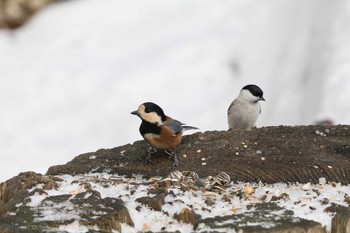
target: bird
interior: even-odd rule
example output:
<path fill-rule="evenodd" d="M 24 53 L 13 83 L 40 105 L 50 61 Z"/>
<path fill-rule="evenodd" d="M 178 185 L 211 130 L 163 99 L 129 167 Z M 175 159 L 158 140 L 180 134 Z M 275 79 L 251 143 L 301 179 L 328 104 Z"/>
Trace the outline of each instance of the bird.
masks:
<path fill-rule="evenodd" d="M 233 100 L 228 109 L 227 114 L 229 129 L 249 129 L 254 127 L 257 120 L 261 112 L 261 107 L 259 101 L 265 101 L 265 98 L 263 96 L 263 92 L 258 85 L 250 84 L 243 87 L 240 92 L 237 98 Z"/>
<path fill-rule="evenodd" d="M 187 130 L 193 130 L 198 129 L 197 127 L 189 126 L 164 114 L 163 109 L 156 104 L 151 102 L 146 102 L 139 105 L 137 110 L 131 112 L 131 114 L 138 116 L 142 121 L 139 130 L 140 133 L 146 142 L 151 145 L 147 152 L 146 160 L 144 161 L 151 163 L 151 154 L 155 153 L 157 149 L 164 150 L 167 154 L 169 150 L 173 156 L 173 167 L 178 167 L 178 160 L 176 151 L 176 147 L 181 144 L 182 138 L 182 133 Z"/>

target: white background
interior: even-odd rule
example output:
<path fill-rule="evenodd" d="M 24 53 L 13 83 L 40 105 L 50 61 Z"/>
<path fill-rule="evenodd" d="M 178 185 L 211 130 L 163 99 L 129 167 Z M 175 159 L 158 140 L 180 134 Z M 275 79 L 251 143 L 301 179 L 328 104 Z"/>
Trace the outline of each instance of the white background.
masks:
<path fill-rule="evenodd" d="M 49 166 L 66 163 L 79 154 L 105 148 L 111 148 L 142 139 L 138 131 L 140 120 L 130 114 L 141 102 L 152 101 L 160 105 L 169 116 L 198 127 L 202 130 L 227 130 L 226 109 L 245 84 L 255 83 L 263 89 L 266 102 L 262 102 L 262 112 L 256 126 L 313 124 L 317 120 L 330 118 L 337 124 L 349 124 L 350 117 L 350 4 L 344 0 L 328 1 L 324 0 L 294 1 L 266 0 L 262 1 L 244 0 L 230 0 L 214 1 L 204 0 L 154 1 L 75 0 L 52 4 L 34 16 L 26 25 L 15 31 L 0 30 L 0 149 L 0 182 L 27 170 L 45 173 Z"/>

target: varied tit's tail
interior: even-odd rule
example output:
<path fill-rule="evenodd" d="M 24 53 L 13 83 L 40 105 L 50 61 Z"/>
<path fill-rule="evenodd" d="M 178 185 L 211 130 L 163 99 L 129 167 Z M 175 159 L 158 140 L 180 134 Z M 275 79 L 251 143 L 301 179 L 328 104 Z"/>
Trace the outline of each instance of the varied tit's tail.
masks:
<path fill-rule="evenodd" d="M 195 127 L 182 124 L 183 131 L 192 130 L 196 130 L 200 128 Z"/>

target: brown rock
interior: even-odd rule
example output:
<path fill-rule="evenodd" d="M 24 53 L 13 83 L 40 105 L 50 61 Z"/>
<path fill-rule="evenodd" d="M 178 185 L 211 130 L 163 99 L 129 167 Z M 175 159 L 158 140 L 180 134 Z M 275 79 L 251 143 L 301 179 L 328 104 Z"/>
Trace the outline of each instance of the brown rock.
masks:
<path fill-rule="evenodd" d="M 177 215 L 175 212 L 174 218 L 180 222 L 193 225 L 193 229 L 196 229 L 198 225 L 198 221 L 200 217 L 200 216 L 195 213 L 192 209 L 187 208 L 183 208 Z"/>
<path fill-rule="evenodd" d="M 350 205 L 350 195 L 346 195 L 344 198 L 345 202 L 349 205 Z"/>
<path fill-rule="evenodd" d="M 52 180 L 48 175 L 48 177 L 44 177 L 40 174 L 33 172 L 24 172 L 0 184 L 0 216 L 10 211 L 14 211 L 16 209 L 16 205 L 22 202 L 24 198 L 29 194 L 27 190 L 33 187 L 38 184 L 43 184 L 46 189 L 52 188 L 57 186 L 56 182 Z M 45 191 L 37 189 L 38 192 L 45 193 Z"/>
<path fill-rule="evenodd" d="M 136 199 L 136 201 L 142 204 L 147 206 L 152 209 L 157 211 L 161 211 L 162 209 L 162 205 L 164 205 L 165 201 L 165 196 L 162 194 L 152 197 L 146 196 Z"/>
<path fill-rule="evenodd" d="M 323 198 L 323 200 L 321 202 L 322 205 L 328 205 L 330 201 L 329 200 L 328 198 Z"/>
<path fill-rule="evenodd" d="M 247 131 L 243 130 L 199 133 L 184 137 L 183 143 L 178 147 L 178 153 L 184 153 L 188 155 L 184 161 L 180 161 L 179 169 L 183 171 L 189 170 L 197 172 L 200 177 L 204 177 L 224 171 L 231 177 L 232 181 L 261 181 L 265 183 L 284 182 L 311 182 L 318 183 L 320 176 L 333 181 L 335 186 L 338 182 L 349 185 L 350 177 L 350 164 L 349 160 L 350 152 L 349 141 L 350 131 L 348 126 L 312 126 L 286 127 L 275 127 L 258 128 Z M 67 224 L 79 219 L 79 223 L 88 226 L 98 226 L 106 232 L 119 231 L 122 223 L 133 225 L 127 209 L 121 199 L 113 198 L 102 198 L 91 184 L 78 182 L 81 186 L 81 190 L 73 195 L 68 194 L 47 197 L 36 209 L 26 205 L 28 198 L 28 188 L 45 195 L 46 190 L 56 188 L 59 178 L 49 175 L 64 174 L 83 174 L 89 172 L 94 172 L 98 181 L 99 172 L 107 172 L 130 177 L 134 174 L 141 174 L 146 178 L 157 176 L 165 177 L 172 172 L 171 159 L 161 153 L 155 154 L 153 158 L 153 164 L 145 164 L 142 156 L 149 146 L 143 141 L 139 141 L 131 144 L 111 149 L 104 149 L 78 156 L 65 165 L 51 167 L 48 171 L 46 176 L 32 172 L 22 173 L 15 177 L 0 184 L 0 227 L 6 226 L 8 230 L 16 226 L 37 226 L 36 232 L 60 225 Z M 216 229 L 228 227 L 234 229 L 250 232 L 325 232 L 320 223 L 294 217 L 292 212 L 276 207 L 276 203 L 270 202 L 259 204 L 254 204 L 247 215 L 243 213 L 198 220 L 203 224 Z M 65 208 L 64 202 L 69 202 L 69 208 L 73 205 L 79 216 L 75 217 L 64 222 L 34 222 L 34 218 L 41 215 L 40 208 L 58 208 L 53 210 L 60 211 Z M 155 197 L 141 197 L 137 201 L 153 209 L 160 211 L 164 203 L 167 187 L 177 182 L 170 182 L 163 185 L 154 185 L 155 189 L 149 192 L 156 193 Z M 333 222 L 333 232 L 344 232 L 349 223 L 349 211 L 347 207 L 336 207 L 326 209 L 336 213 Z M 180 212 L 182 221 L 192 221 L 193 213 L 188 209 Z M 268 229 L 263 226 L 247 224 L 253 222 L 274 222 L 277 226 Z M 326 129 L 330 129 L 327 135 L 321 137 L 315 133 L 315 129 L 322 132 Z M 202 156 L 210 160 L 205 167 L 200 164 Z M 261 162 L 261 155 L 257 155 L 257 150 L 264 151 L 264 163 Z M 96 159 L 88 159 L 92 155 L 96 155 Z M 15 210 L 16 214 L 4 214 Z M 289 198 L 281 194 L 280 199 Z M 176 196 L 170 189 L 169 195 Z M 111 182 L 103 185 L 112 185 Z M 235 155 L 238 150 L 239 156 Z M 230 195 L 241 195 L 234 193 Z M 201 149 L 201 153 L 196 152 Z"/>
<path fill-rule="evenodd" d="M 148 190 L 147 194 L 157 194 L 155 195 L 164 194 L 166 196 L 168 193 L 168 189 L 164 187 L 159 187 L 157 188 L 152 188 Z"/>
<path fill-rule="evenodd" d="M 127 224 L 131 226 L 135 226 L 129 214 L 128 210 L 125 206 L 121 205 L 119 205 L 114 211 L 108 214 L 108 216 L 100 217 L 102 218 L 97 219 L 97 221 L 91 221 L 99 227 L 101 232 L 113 232 L 117 231 L 118 232 L 122 232 L 121 222 Z"/>
<path fill-rule="evenodd" d="M 281 200 L 287 200 L 289 199 L 289 195 L 287 193 L 283 193 L 281 194 L 277 197 L 278 196 L 272 196 L 270 200 L 272 202 L 278 201 Z"/>
<path fill-rule="evenodd" d="M 350 228 L 350 208 L 348 207 L 343 206 L 335 204 L 332 204 L 331 206 L 325 209 L 325 212 L 334 212 L 336 213 L 334 217 L 332 219 L 332 223 L 331 232 L 334 233 L 341 233 L 348 232 L 348 231 Z"/>
<path fill-rule="evenodd" d="M 211 206 L 216 202 L 210 197 L 206 197 L 205 202 L 206 205 Z"/>
<path fill-rule="evenodd" d="M 170 180 L 164 179 L 166 180 L 162 180 L 158 182 L 159 187 L 168 188 L 170 188 L 172 185 L 172 181 Z"/>
<path fill-rule="evenodd" d="M 229 194 L 225 194 L 222 196 L 222 200 L 226 202 L 230 202 L 232 198 Z"/>
<path fill-rule="evenodd" d="M 277 206 L 275 203 L 257 203 L 250 211 L 237 214 L 222 216 L 216 216 L 212 218 L 207 218 L 199 220 L 199 224 L 205 224 L 207 227 L 216 229 L 216 232 L 224 232 L 225 229 L 233 229 L 237 232 L 253 232 L 276 233 L 326 233 L 321 224 L 314 221 L 307 220 L 294 217 L 292 212 Z M 264 226 L 264 223 L 272 223 L 272 226 Z M 253 223 L 262 223 L 260 224 L 250 224 Z"/>
<path fill-rule="evenodd" d="M 332 221 L 332 225 L 331 232 L 334 233 L 341 233 L 348 232 L 348 229 L 350 229 L 350 217 L 349 213 L 346 214 L 342 213 L 338 213 L 333 217 Z"/>
<path fill-rule="evenodd" d="M 299 126 L 295 127 L 285 126 L 256 128 L 249 130 L 211 131 L 184 136 L 182 144 L 177 148 L 178 154 L 187 154 L 186 160 L 179 156 L 179 171 L 196 171 L 200 177 L 205 177 L 225 171 L 231 178 L 233 182 L 239 181 L 271 183 L 281 182 L 318 183 L 320 177 L 344 184 L 350 184 L 350 163 L 349 159 L 350 153 L 349 141 L 350 135 L 350 126 L 339 125 L 335 126 L 323 126 Z M 144 156 L 148 147 L 147 143 L 143 141 L 138 141 L 131 145 L 127 145 L 110 149 L 101 150 L 91 153 L 80 155 L 65 165 L 51 167 L 48 171 L 47 175 L 66 174 L 82 174 L 90 172 L 108 171 L 114 174 L 125 175 L 130 177 L 134 174 L 141 174 L 147 179 L 154 176 L 167 177 L 173 170 L 171 160 L 160 151 L 152 156 L 153 164 L 144 163 Z M 206 166 L 201 165 L 201 157 L 210 159 Z M 259 150 L 264 152 L 264 163 L 262 163 L 261 156 L 255 152 Z M 321 136 L 315 133 L 316 131 L 323 132 L 327 129 L 327 136 Z M 92 154 L 96 156 L 95 160 L 88 159 Z M 128 156 L 122 156 L 120 152 L 125 152 Z M 235 155 L 238 149 L 240 155 Z M 170 183 L 163 186 L 167 188 Z M 201 153 L 196 152 L 201 149 Z M 220 145 L 228 145 L 223 147 Z"/>
<path fill-rule="evenodd" d="M 42 8 L 49 3 L 53 1 L 51 0 L 0 0 L 0 28 L 16 28 L 20 26 L 28 20 L 34 13 Z"/>
<path fill-rule="evenodd" d="M 134 227 L 134 223 L 131 218 L 128 209 L 124 206 L 124 202 L 120 199 L 112 198 L 108 197 L 103 199 L 98 191 L 93 190 L 91 191 L 83 192 L 78 194 L 72 199 L 69 201 L 75 205 L 79 209 L 84 213 L 84 220 L 80 221 L 82 225 L 91 226 L 97 225 L 102 232 L 111 232 L 116 231 L 121 232 L 121 224 L 124 223 Z M 96 215 L 96 213 L 101 213 L 100 215 Z"/>

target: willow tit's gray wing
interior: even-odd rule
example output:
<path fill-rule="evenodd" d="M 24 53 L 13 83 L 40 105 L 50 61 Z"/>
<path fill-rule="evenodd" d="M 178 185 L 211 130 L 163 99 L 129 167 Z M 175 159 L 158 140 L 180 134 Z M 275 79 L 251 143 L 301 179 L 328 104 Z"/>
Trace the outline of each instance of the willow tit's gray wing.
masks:
<path fill-rule="evenodd" d="M 241 102 L 236 99 L 231 103 L 231 104 L 228 109 L 227 113 L 228 123 L 230 129 L 244 128 L 248 127 L 246 121 L 245 110 L 244 106 Z"/>
<path fill-rule="evenodd" d="M 229 115 L 230 110 L 234 105 L 235 101 L 232 101 L 228 108 L 227 112 Z"/>

